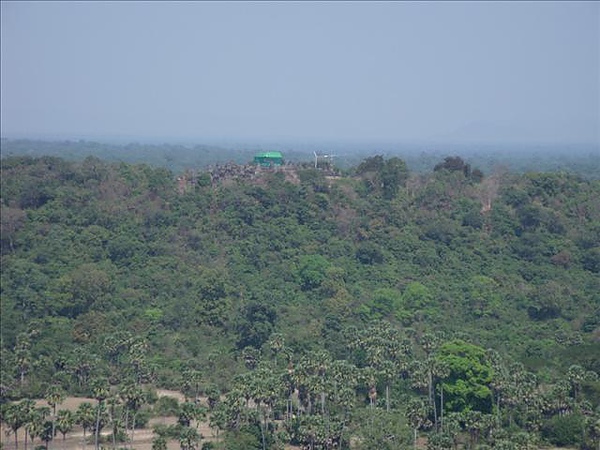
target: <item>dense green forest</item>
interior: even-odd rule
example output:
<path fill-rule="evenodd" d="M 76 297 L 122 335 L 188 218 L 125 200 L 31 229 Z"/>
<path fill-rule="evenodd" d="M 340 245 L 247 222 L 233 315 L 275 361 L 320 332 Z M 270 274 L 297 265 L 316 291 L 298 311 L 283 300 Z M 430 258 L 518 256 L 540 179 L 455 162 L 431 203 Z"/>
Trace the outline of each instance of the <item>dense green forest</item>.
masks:
<path fill-rule="evenodd" d="M 203 171 L 186 178 L 163 167 L 101 160 L 92 156 L 75 162 L 51 156 L 10 156 L 2 158 L 1 183 L 1 372 L 2 421 L 15 433 L 27 426 L 32 398 L 49 398 L 55 406 L 38 435 L 43 440 L 69 430 L 66 414 L 56 410 L 63 395 L 87 395 L 98 400 L 74 419 L 97 438 L 100 428 L 112 429 L 113 445 L 141 422 L 148 405 L 158 401 L 148 393 L 151 386 L 182 390 L 191 401 L 174 406 L 179 425 L 157 430 L 156 450 L 163 449 L 167 438 L 178 438 L 183 450 L 201 448 L 202 442 L 189 421 L 203 417 L 222 434 L 219 442 L 204 443 L 204 448 L 245 449 L 281 448 L 289 443 L 308 449 L 411 449 L 418 438 L 427 437 L 427 449 L 533 449 L 548 445 L 597 449 L 600 439 L 600 180 L 563 172 L 483 172 L 459 157 L 440 158 L 425 172 L 415 172 L 399 157 L 372 156 L 334 177 L 307 164 L 224 175 L 218 179 Z M 209 407 L 203 410 L 192 399 L 207 396 Z"/>

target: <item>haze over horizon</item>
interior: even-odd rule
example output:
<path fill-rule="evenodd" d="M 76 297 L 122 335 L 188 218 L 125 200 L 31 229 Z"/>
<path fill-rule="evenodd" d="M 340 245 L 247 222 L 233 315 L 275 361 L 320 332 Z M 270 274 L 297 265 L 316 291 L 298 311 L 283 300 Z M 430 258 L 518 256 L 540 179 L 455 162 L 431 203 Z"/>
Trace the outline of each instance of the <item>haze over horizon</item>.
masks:
<path fill-rule="evenodd" d="M 414 2 L 189 2 L 1 2 L 1 136 L 120 137 L 184 140 L 297 140 L 362 141 L 571 142 L 600 145 L 600 4 L 593 2 Z"/>

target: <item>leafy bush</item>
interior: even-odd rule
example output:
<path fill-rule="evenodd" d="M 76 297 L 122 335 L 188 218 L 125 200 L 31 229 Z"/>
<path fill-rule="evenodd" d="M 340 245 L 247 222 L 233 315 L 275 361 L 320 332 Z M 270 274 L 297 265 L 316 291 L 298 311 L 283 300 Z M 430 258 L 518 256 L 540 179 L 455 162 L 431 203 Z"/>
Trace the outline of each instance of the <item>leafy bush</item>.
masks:
<path fill-rule="evenodd" d="M 159 398 L 154 407 L 154 414 L 158 416 L 177 416 L 179 412 L 179 404 L 177 399 L 173 397 L 164 396 Z"/>
<path fill-rule="evenodd" d="M 560 416 L 558 415 L 554 416 L 545 423 L 542 429 L 542 437 L 552 444 L 561 446 L 576 445 L 582 443 L 584 432 L 584 417 L 579 414 L 568 414 L 570 415 Z"/>

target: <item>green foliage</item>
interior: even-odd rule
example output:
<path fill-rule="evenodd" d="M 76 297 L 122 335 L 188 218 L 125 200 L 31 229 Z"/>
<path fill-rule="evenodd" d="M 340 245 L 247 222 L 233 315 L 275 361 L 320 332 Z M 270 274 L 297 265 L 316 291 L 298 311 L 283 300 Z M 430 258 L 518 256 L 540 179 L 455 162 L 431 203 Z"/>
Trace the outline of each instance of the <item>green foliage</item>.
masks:
<path fill-rule="evenodd" d="M 411 323 L 416 317 L 425 313 L 428 315 L 434 300 L 431 290 L 421 283 L 415 281 L 408 284 L 402 293 L 400 301 L 396 301 L 395 307 L 396 311 L 395 312 L 396 318 L 404 323 L 405 322 Z"/>
<path fill-rule="evenodd" d="M 546 421 L 542 427 L 542 436 L 550 443 L 554 445 L 563 446 L 577 445 L 582 443 L 584 438 L 585 422 L 585 418 L 579 414 L 570 414 L 566 415 L 557 415 Z"/>
<path fill-rule="evenodd" d="M 253 303 L 248 305 L 244 308 L 243 315 L 237 327 L 238 336 L 237 346 L 240 348 L 251 346 L 255 348 L 260 348 L 267 340 L 272 333 L 277 315 L 275 310 L 269 306 L 257 303 Z"/>
<path fill-rule="evenodd" d="M 376 194 L 380 194 L 385 200 L 391 200 L 397 196 L 401 188 L 405 186 L 409 175 L 408 167 L 404 161 L 397 157 L 392 157 L 386 161 L 380 154 L 376 156 L 367 158 L 356 168 L 356 173 L 362 180 L 367 193 Z"/>
<path fill-rule="evenodd" d="M 332 418 L 328 420 L 321 416 L 317 415 L 295 418 L 288 426 L 288 431 L 291 437 L 291 442 L 304 448 L 324 449 L 334 447 L 344 446 L 348 444 L 343 441 L 342 432 L 343 434 L 343 424 Z"/>
<path fill-rule="evenodd" d="M 493 316 L 498 317 L 502 305 L 502 300 L 498 292 L 498 284 L 490 277 L 478 275 L 471 278 L 466 288 L 465 294 L 469 309 L 475 317 L 486 317 Z"/>
<path fill-rule="evenodd" d="M 356 257 L 359 262 L 363 264 L 368 265 L 381 264 L 384 260 L 384 256 L 382 251 L 379 245 L 375 243 L 369 241 L 363 243 L 359 245 L 356 251 Z"/>
<path fill-rule="evenodd" d="M 329 268 L 329 263 L 325 257 L 318 255 L 302 256 L 299 263 L 299 276 L 301 283 L 302 290 L 309 290 L 317 288 L 325 281 L 327 269 Z"/>
<path fill-rule="evenodd" d="M 360 434 L 357 444 L 375 448 L 404 448 L 415 438 L 406 427 L 431 435 L 432 447 L 471 438 L 486 446 L 511 439 L 487 428 L 491 412 L 499 427 L 538 436 L 540 423 L 559 429 L 551 415 L 573 410 L 591 414 L 600 394 L 594 377 L 578 381 L 576 365 L 586 373 L 598 370 L 598 244 L 600 237 L 600 183 L 561 173 L 495 174 L 485 177 L 461 158 L 448 158 L 432 172 L 411 173 L 401 158 L 376 156 L 363 161 L 348 177 L 326 177 L 323 171 L 298 166 L 240 177 L 204 172 L 186 174 L 190 181 L 181 192 L 173 172 L 140 164 L 110 163 L 92 157 L 75 163 L 55 158 L 4 158 L 2 166 L 2 214 L 0 308 L 1 326 L 1 403 L 47 394 L 50 384 L 69 394 L 92 395 L 129 428 L 145 423 L 154 401 L 153 414 L 178 414 L 181 424 L 172 437 L 190 449 L 199 447 L 199 436 L 184 430 L 205 412 L 223 434 L 222 448 L 260 448 L 294 440 L 309 445 L 332 435 L 342 443 Z M 209 397 L 209 412 L 150 397 L 138 388 L 151 384 L 182 390 L 188 398 Z M 88 434 L 97 425 L 94 407 L 90 426 L 85 409 L 78 415 Z M 492 359 L 483 348 L 492 348 L 505 358 Z M 116 392 L 124 405 L 107 406 Z M 293 416 L 297 419 L 288 431 L 282 424 Z M 464 435 L 452 434 L 453 419 Z M 112 426 L 103 415 L 99 428 Z M 68 416 L 60 427 L 70 433 Z M 555 398 L 542 395 L 549 388 Z"/>
<path fill-rule="evenodd" d="M 385 288 L 381 288 L 374 291 L 372 298 L 368 303 L 364 305 L 368 320 L 379 320 L 390 317 L 395 310 L 400 306 L 401 301 L 399 292 L 393 289 Z"/>
<path fill-rule="evenodd" d="M 449 368 L 449 376 L 443 384 L 443 389 L 446 395 L 445 407 L 449 411 L 473 411 L 491 412 L 492 404 L 491 390 L 488 386 L 492 380 L 493 371 L 486 359 L 486 353 L 484 349 L 475 345 L 459 340 L 444 343 L 440 348 L 438 358 Z"/>
<path fill-rule="evenodd" d="M 153 411 L 155 415 L 160 416 L 174 416 L 178 415 L 179 411 L 179 403 L 177 399 L 173 397 L 167 396 L 161 396 L 158 400 L 154 406 Z"/>
<path fill-rule="evenodd" d="M 243 429 L 239 431 L 232 431 L 225 434 L 222 445 L 225 448 L 229 450 L 260 450 L 263 448 L 261 442 L 260 437 L 254 433 Z"/>
<path fill-rule="evenodd" d="M 450 156 L 445 158 L 443 163 L 439 163 L 434 167 L 434 171 L 447 170 L 447 171 L 462 172 L 466 178 L 471 175 L 471 169 L 470 165 L 464 162 L 463 159 L 458 156 L 452 157 Z"/>
<path fill-rule="evenodd" d="M 382 185 L 383 197 L 388 200 L 396 197 L 401 187 L 405 187 L 409 172 L 406 163 L 397 157 L 394 157 L 387 160 L 381 170 L 380 177 Z"/>

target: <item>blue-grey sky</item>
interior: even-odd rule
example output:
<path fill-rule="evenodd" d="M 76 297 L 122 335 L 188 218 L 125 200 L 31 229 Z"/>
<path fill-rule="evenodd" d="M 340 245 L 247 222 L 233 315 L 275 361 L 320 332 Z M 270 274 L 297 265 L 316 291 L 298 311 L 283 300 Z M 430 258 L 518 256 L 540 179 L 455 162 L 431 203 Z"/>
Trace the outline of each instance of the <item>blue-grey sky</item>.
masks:
<path fill-rule="evenodd" d="M 191 138 L 383 140 L 389 141 L 455 139 L 499 141 L 543 141 L 600 142 L 600 2 L 152 2 L 1 2 L 1 122 L 3 135 L 121 136 Z"/>

